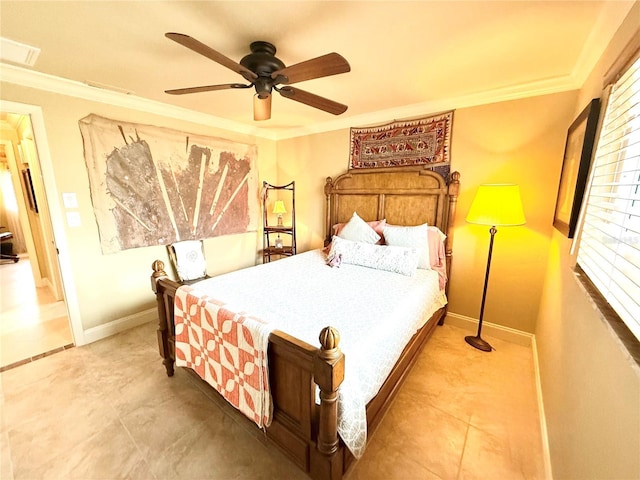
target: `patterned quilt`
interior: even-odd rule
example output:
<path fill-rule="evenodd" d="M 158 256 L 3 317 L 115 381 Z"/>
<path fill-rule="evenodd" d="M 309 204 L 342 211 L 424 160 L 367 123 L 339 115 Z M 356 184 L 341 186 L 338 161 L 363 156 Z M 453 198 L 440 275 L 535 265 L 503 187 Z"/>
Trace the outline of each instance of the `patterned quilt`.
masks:
<path fill-rule="evenodd" d="M 210 297 L 196 293 L 192 287 L 182 286 L 176 291 L 175 304 L 175 337 L 176 365 L 191 368 L 204 380 L 217 390 L 226 400 L 262 428 L 270 425 L 272 413 L 271 399 L 269 389 L 267 362 L 267 344 L 272 327 L 258 319 Z"/>

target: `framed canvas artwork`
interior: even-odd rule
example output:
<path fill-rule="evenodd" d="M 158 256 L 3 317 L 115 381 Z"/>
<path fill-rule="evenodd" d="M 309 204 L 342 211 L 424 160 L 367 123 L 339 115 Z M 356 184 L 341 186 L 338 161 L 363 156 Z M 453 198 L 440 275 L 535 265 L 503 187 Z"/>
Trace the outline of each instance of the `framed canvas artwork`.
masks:
<path fill-rule="evenodd" d="M 589 104 L 572 123 L 568 130 L 562 169 L 558 191 L 553 226 L 569 238 L 574 236 L 585 187 L 589 171 L 600 109 L 600 100 L 595 98 Z"/>

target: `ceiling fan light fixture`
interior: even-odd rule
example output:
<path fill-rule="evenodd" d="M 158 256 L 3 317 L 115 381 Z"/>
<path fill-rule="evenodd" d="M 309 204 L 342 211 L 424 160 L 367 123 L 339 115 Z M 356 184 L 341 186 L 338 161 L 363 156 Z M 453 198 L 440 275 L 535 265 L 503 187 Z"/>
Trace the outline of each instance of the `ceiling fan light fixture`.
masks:
<path fill-rule="evenodd" d="M 253 103 L 254 121 L 259 121 L 266 120 L 270 119 L 271 115 L 271 102 L 272 96 L 270 95 L 262 97 L 260 93 L 256 93 L 253 98 Z"/>

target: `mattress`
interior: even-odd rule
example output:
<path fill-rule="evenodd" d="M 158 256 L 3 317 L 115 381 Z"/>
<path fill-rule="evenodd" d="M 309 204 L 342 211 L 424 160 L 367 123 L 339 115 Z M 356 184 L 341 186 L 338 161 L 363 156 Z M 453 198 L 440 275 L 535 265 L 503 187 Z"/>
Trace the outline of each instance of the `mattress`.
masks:
<path fill-rule="evenodd" d="M 436 310 L 446 305 L 446 297 L 439 287 L 438 273 L 432 270 L 419 269 L 411 276 L 344 263 L 338 267 L 326 266 L 326 255 L 320 250 L 313 250 L 292 257 L 236 271 L 201 281 L 192 286 L 192 293 L 204 294 L 224 302 L 226 308 L 239 312 L 246 312 L 280 330 L 312 345 L 319 345 L 318 336 L 323 327 L 334 326 L 340 333 L 340 347 L 345 356 L 345 379 L 339 390 L 338 403 L 338 431 L 346 446 L 358 458 L 363 454 L 366 443 L 366 405 L 378 392 L 409 340 L 428 320 Z"/>

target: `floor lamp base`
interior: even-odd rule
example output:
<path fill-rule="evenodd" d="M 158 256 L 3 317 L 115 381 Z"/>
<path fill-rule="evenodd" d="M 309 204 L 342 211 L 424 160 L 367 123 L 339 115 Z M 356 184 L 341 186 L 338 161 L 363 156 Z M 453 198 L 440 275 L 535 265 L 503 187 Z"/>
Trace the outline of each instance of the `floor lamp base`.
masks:
<path fill-rule="evenodd" d="M 465 341 L 472 346 L 480 350 L 488 352 L 492 351 L 493 347 L 479 336 L 466 336 Z"/>

